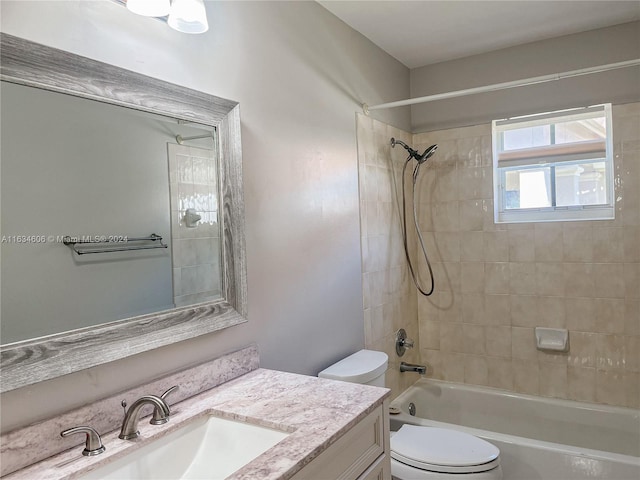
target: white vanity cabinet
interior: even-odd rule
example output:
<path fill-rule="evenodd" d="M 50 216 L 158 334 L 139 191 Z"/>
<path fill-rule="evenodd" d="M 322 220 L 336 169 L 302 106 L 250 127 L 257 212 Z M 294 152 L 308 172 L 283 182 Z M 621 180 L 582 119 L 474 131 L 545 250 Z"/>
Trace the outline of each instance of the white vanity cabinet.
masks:
<path fill-rule="evenodd" d="M 364 418 L 294 476 L 292 480 L 391 480 L 390 463 L 388 402 L 386 401 Z"/>

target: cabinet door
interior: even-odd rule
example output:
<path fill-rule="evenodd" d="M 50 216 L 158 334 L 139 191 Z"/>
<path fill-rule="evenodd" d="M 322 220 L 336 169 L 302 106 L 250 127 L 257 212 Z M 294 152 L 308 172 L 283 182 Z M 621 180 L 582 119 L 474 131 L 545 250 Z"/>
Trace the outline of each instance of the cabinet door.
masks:
<path fill-rule="evenodd" d="M 357 480 L 387 480 L 391 479 L 390 466 L 389 458 L 387 454 L 386 454 L 379 457 Z"/>
<path fill-rule="evenodd" d="M 388 442 L 388 426 L 384 423 L 389 421 L 384 413 L 387 402 L 385 402 L 356 425 L 293 477 L 293 480 L 317 480 L 321 479 L 342 480 L 358 480 L 365 472 L 369 474 L 370 467 L 379 460 L 383 460 L 381 464 L 388 463 L 388 450 L 384 450 Z M 378 478 L 374 476 L 362 478 Z"/>

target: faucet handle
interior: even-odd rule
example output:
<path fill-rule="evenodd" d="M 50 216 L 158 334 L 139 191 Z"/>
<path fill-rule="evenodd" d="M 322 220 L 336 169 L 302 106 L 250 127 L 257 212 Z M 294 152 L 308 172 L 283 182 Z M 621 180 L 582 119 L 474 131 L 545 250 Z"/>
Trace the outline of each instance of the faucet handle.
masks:
<path fill-rule="evenodd" d="M 85 449 L 81 452 L 85 456 L 94 456 L 103 453 L 106 449 L 102 443 L 99 433 L 91 427 L 87 426 L 78 426 L 65 430 L 60 433 L 61 437 L 65 437 L 73 434 L 82 433 L 86 434 Z"/>
<path fill-rule="evenodd" d="M 403 356 L 406 351 L 406 349 L 415 347 L 413 340 L 407 339 L 407 335 L 405 330 L 401 328 L 396 333 L 396 352 L 399 357 Z"/>
<path fill-rule="evenodd" d="M 168 422 L 168 416 L 163 418 L 158 408 L 155 408 L 153 414 L 150 424 L 155 425 L 161 425 Z M 175 385 L 164 392 L 160 397 L 163 401 L 164 399 L 168 406 L 169 406 L 166 401 L 166 397 L 175 391 L 179 390 L 179 386 Z"/>
<path fill-rule="evenodd" d="M 175 391 L 179 390 L 179 386 L 177 385 L 175 385 L 164 392 L 160 397 L 160 398 L 165 399 L 170 394 L 175 392 Z"/>

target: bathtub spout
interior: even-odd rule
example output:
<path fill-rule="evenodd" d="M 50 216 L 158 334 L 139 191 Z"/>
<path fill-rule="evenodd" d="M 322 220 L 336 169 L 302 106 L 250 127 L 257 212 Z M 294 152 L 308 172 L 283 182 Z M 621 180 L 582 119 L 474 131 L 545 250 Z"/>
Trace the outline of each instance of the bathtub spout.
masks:
<path fill-rule="evenodd" d="M 416 372 L 422 375 L 426 374 L 426 366 L 407 363 L 405 362 L 401 362 L 400 365 L 400 372 Z"/>

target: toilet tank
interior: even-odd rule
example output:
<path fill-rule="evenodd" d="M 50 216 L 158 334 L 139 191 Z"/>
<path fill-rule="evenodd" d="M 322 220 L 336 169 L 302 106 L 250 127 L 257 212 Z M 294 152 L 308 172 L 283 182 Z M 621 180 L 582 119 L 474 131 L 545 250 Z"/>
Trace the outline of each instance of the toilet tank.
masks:
<path fill-rule="evenodd" d="M 388 356 L 383 352 L 368 350 L 361 350 L 353 354 L 328 367 L 319 373 L 318 377 L 355 383 L 372 385 L 381 387 L 385 387 L 385 374 L 388 364 Z"/>

